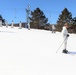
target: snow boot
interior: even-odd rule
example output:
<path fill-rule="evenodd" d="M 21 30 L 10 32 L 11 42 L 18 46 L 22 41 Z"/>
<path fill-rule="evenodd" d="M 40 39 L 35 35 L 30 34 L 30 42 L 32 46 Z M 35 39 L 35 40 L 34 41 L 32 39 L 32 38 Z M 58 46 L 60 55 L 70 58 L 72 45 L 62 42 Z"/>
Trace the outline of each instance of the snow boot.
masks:
<path fill-rule="evenodd" d="M 68 51 L 66 49 L 62 51 L 62 53 L 66 53 L 67 55 Z"/>

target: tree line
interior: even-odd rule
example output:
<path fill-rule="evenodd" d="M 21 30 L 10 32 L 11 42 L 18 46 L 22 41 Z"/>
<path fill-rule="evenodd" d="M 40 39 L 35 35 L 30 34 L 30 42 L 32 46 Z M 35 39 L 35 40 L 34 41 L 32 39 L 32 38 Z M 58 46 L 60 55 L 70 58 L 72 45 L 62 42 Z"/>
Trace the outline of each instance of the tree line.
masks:
<path fill-rule="evenodd" d="M 58 31 L 61 31 L 64 24 L 67 23 L 68 23 L 69 27 L 69 29 L 68 29 L 70 33 L 76 33 L 76 17 L 72 17 L 72 13 L 68 11 L 70 10 L 66 9 L 68 8 L 64 8 L 64 9 L 59 16 L 58 20 L 57 21 L 57 26 L 56 26 Z"/>
<path fill-rule="evenodd" d="M 66 8 L 65 8 L 61 11 L 61 15 L 60 13 L 56 24 L 56 29 L 57 31 L 61 31 L 64 24 L 64 23 L 68 23 L 69 25 L 69 32 L 74 33 L 76 33 L 76 17 L 72 17 L 72 13 Z M 32 28 L 41 29 L 45 29 L 45 26 L 50 26 L 50 23 L 48 23 L 48 17 L 47 19 L 44 13 L 40 8 L 36 8 L 33 12 L 32 10 L 29 18 L 30 20 L 30 27 Z M 5 22 L 5 18 L 4 20 L 0 14 L 0 20 L 1 18 L 3 25 Z"/>
<path fill-rule="evenodd" d="M 72 33 L 76 33 L 76 17 L 72 17 L 72 13 L 70 12 L 69 11 L 67 8 L 65 8 L 61 11 L 61 15 L 60 13 L 57 21 L 56 28 L 57 31 L 61 31 L 64 24 L 67 23 L 68 23 L 69 27 L 69 32 Z M 43 11 L 40 10 L 40 8 L 37 8 L 33 11 L 31 11 L 31 17 L 29 17 L 29 18 L 31 22 L 30 23 L 32 28 L 42 29 L 43 27 L 43 30 L 45 26 L 50 25 L 48 22 L 48 18 L 46 18 L 46 17 L 43 12 Z"/>

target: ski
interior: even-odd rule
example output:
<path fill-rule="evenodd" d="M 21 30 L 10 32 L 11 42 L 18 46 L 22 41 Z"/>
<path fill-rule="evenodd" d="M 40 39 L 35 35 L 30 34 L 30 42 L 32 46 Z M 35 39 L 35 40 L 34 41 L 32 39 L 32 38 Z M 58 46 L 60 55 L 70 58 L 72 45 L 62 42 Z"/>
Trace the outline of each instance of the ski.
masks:
<path fill-rule="evenodd" d="M 63 54 L 75 55 L 76 55 L 76 52 L 70 51 L 69 51 L 66 53 Z"/>

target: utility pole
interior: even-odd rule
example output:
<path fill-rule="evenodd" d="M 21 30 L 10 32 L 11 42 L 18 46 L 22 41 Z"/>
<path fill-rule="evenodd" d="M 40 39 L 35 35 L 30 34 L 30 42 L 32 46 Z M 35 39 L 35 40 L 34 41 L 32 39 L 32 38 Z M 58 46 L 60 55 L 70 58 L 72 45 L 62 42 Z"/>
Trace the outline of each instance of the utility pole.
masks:
<path fill-rule="evenodd" d="M 26 28 L 28 28 L 28 24 L 30 24 L 29 16 L 30 14 L 30 6 L 29 4 L 26 10 L 26 21 L 27 23 Z"/>

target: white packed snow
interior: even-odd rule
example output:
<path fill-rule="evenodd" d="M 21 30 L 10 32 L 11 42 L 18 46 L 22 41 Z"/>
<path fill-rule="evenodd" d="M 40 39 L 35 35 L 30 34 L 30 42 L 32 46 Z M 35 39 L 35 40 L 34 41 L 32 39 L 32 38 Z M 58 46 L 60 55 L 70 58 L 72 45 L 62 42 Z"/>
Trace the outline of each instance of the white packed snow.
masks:
<path fill-rule="evenodd" d="M 59 47 L 63 41 L 62 38 L 62 34 L 59 32 L 54 33 L 56 34 L 52 34 L 51 31 L 41 30 L 33 29 L 29 30 L 25 28 L 20 29 L 16 27 L 13 28 L 9 27 L 8 28 L 4 27 L 0 27 L 0 75 L 76 75 L 76 54 L 64 54 L 62 53 L 63 47 L 63 46 L 61 47 L 57 53 L 56 52 Z M 76 34 L 70 34 L 70 37 L 68 39 L 68 45 L 67 47 L 68 51 L 73 51 L 71 52 L 76 53 Z"/>

